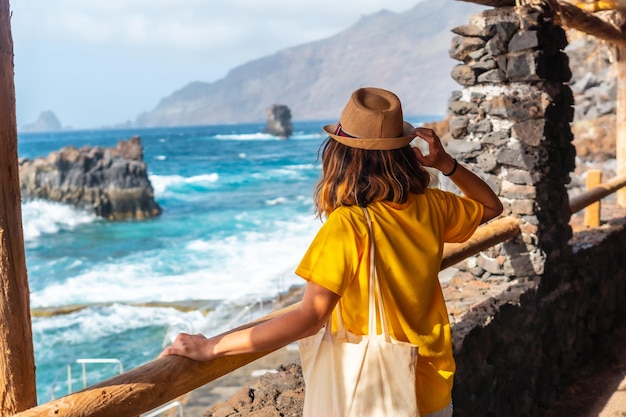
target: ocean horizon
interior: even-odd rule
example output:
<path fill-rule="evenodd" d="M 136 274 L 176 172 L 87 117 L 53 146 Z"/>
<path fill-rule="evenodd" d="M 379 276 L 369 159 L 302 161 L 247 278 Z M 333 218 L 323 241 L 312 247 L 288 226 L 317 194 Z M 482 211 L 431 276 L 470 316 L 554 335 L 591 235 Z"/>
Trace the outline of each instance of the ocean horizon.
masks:
<path fill-rule="evenodd" d="M 304 281 L 293 272 L 321 224 L 313 213 L 312 194 L 320 173 L 318 150 L 326 136 L 321 129 L 324 121 L 312 122 L 293 122 L 294 134 L 283 140 L 263 132 L 265 123 L 231 125 L 126 129 L 76 130 L 42 133 L 18 133 L 18 152 L 20 159 L 41 157 L 67 146 L 115 147 L 119 141 L 140 136 L 156 201 L 164 208 L 161 216 L 143 221 L 108 221 L 73 207 L 42 200 L 22 201 L 22 216 L 31 305 L 32 309 L 54 309 L 77 305 L 86 307 L 69 313 L 32 318 L 39 404 L 83 388 L 80 359 L 116 359 L 110 363 L 90 364 L 86 367 L 87 386 L 114 375 L 119 371 L 118 360 L 125 371 L 153 360 L 167 343 L 180 331 L 213 335 L 268 313 L 268 302 Z M 206 300 L 206 308 L 185 311 L 164 305 L 140 306 L 136 304 L 186 302 Z M 439 120 L 438 115 L 408 118 L 414 125 Z"/>

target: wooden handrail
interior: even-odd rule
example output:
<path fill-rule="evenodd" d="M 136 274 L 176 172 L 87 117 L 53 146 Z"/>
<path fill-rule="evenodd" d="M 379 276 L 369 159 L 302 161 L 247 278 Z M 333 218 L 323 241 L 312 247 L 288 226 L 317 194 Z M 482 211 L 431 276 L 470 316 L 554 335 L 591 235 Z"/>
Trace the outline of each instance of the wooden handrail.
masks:
<path fill-rule="evenodd" d="M 519 234 L 519 220 L 513 217 L 503 217 L 486 224 L 478 228 L 470 239 L 464 243 L 446 244 L 444 247 L 444 253 L 441 268 L 444 269 L 454 265 L 466 258 L 490 247 L 510 239 Z"/>
<path fill-rule="evenodd" d="M 626 186 L 626 175 L 615 177 L 608 181 L 570 198 L 570 210 L 572 214 L 577 212 L 609 195 Z"/>
<path fill-rule="evenodd" d="M 116 417 L 135 416 L 145 413 L 270 353 L 271 352 L 254 353 L 219 358 L 206 362 L 199 362 L 176 356 L 160 358 L 117 376 L 80 391 L 16 414 L 15 417 L 25 417 L 45 415 L 52 415 L 72 417 L 84 416 L 105 417 Z M 445 244 L 441 269 L 453 266 L 464 259 L 490 247 L 515 237 L 519 232 L 519 220 L 512 217 L 504 217 L 481 226 L 468 241 L 460 244 Z M 570 208 L 573 214 L 626 186 L 626 176 L 614 178 L 570 199 Z M 225 333 L 254 326 L 297 307 L 298 302 Z"/>
<path fill-rule="evenodd" d="M 87 388 L 14 415 L 21 417 L 29 416 L 106 417 L 130 417 L 145 413 L 249 363 L 270 353 L 268 352 L 238 355 L 218 358 L 203 363 L 177 356 L 171 356 L 160 358 Z M 231 330 L 226 333 L 254 326 L 297 307 L 297 303 Z"/>
<path fill-rule="evenodd" d="M 149 411 L 270 353 L 270 352 L 223 357 L 202 363 L 176 356 L 160 358 L 117 376 L 87 388 L 17 414 L 14 416 L 25 417 L 47 415 L 74 417 L 82 416 L 103 417 L 116 417 L 135 416 Z M 507 240 L 519 233 L 519 221 L 514 218 L 506 217 L 491 222 L 478 228 L 473 237 L 463 244 L 447 244 L 444 248 L 443 269 L 500 242 Z M 229 331 L 230 332 L 256 325 L 297 307 L 299 303 L 295 304 L 274 312 L 259 319 Z"/>

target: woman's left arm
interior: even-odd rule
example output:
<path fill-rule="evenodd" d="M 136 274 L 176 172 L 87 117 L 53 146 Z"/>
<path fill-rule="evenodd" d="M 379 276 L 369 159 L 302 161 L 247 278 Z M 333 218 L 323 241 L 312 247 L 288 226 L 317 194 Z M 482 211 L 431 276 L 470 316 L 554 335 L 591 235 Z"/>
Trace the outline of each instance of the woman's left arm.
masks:
<path fill-rule="evenodd" d="M 272 351 L 304 337 L 315 334 L 327 321 L 340 297 L 336 294 L 319 285 L 308 281 L 302 302 L 294 309 L 284 314 L 250 328 L 210 338 L 199 335 L 180 334 L 171 346 L 165 348 L 159 356 L 178 355 L 199 361 L 206 361 L 217 357 L 231 355 L 254 352 Z"/>

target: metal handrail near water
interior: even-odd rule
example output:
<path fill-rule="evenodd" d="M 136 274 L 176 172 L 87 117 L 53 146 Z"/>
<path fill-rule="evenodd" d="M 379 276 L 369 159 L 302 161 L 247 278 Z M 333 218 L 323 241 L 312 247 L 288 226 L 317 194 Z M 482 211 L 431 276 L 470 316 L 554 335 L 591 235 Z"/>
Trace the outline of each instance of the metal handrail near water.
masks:
<path fill-rule="evenodd" d="M 164 413 L 176 407 L 178 412 L 178 417 L 184 417 L 184 412 L 182 404 L 178 401 L 173 401 L 158 408 L 146 414 L 143 414 L 139 417 L 155 417 Z"/>
<path fill-rule="evenodd" d="M 193 333 L 203 333 L 203 328 L 196 328 L 193 323 L 187 320 L 179 320 L 169 325 L 166 331 L 162 344 L 163 348 L 172 343 L 176 337 L 180 332 Z M 224 327 L 229 328 L 236 326 L 241 325 L 244 318 L 247 317 L 252 318 L 256 307 L 257 309 L 258 306 L 259 316 L 264 315 L 264 302 L 261 298 L 257 298 L 240 309 L 239 312 L 230 319 Z M 199 308 L 204 310 L 204 306 Z"/>
<path fill-rule="evenodd" d="M 74 363 L 81 364 L 82 370 L 82 374 L 83 388 L 87 388 L 87 379 L 86 364 L 118 364 L 119 368 L 119 374 L 123 374 L 123 365 L 120 359 L 112 358 L 82 358 L 76 360 Z M 71 393 L 72 391 L 72 377 L 71 364 L 67 364 L 68 378 L 68 392 Z"/>
<path fill-rule="evenodd" d="M 241 320 L 245 317 L 251 315 L 255 307 L 259 307 L 260 314 L 264 314 L 264 304 L 262 298 L 257 298 L 256 300 L 242 308 L 240 312 L 234 317 L 229 321 L 226 327 L 230 327 L 235 326 L 241 324 Z"/>
<path fill-rule="evenodd" d="M 15 417 L 22 417 L 46 415 L 63 415 L 67 417 L 75 417 L 87 415 L 94 417 L 114 417 L 136 416 L 154 409 L 205 384 L 229 373 L 272 352 L 264 352 L 223 357 L 205 362 L 197 362 L 183 357 L 171 356 L 161 358 L 78 392 L 16 414 Z M 463 244 L 445 246 L 442 267 L 450 266 L 491 246 L 506 241 L 519 233 L 519 220 L 505 216 L 480 227 L 469 241 Z M 626 186 L 626 177 L 619 177 L 574 197 L 570 203 L 571 212 L 574 213 L 616 191 Z M 298 307 L 296 303 L 225 333 L 251 327 Z"/>
<path fill-rule="evenodd" d="M 87 387 L 87 379 L 86 364 L 117 364 L 119 370 L 118 375 L 123 373 L 124 369 L 122 361 L 115 358 L 80 358 L 66 365 L 68 395 L 73 392 L 72 364 L 80 364 L 82 368 L 82 373 L 83 389 Z M 55 400 L 55 390 L 57 381 L 56 377 L 50 388 L 50 396 L 51 400 Z"/>

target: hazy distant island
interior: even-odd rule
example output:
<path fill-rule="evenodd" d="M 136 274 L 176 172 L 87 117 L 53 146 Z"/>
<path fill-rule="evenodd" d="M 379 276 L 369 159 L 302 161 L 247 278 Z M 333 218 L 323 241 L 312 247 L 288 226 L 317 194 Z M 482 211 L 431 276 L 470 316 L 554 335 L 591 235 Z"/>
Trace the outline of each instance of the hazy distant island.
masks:
<path fill-rule="evenodd" d="M 39 117 L 35 122 L 23 125 L 18 129 L 22 132 L 48 132 L 59 131 L 64 129 L 61 123 L 55 113 L 51 110 L 47 110 L 40 113 Z"/>

